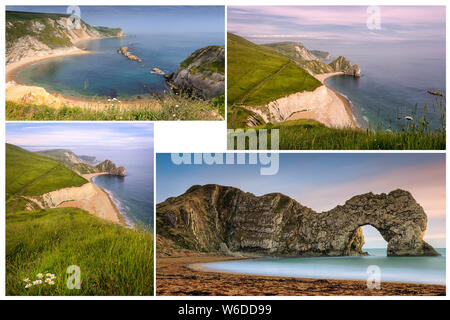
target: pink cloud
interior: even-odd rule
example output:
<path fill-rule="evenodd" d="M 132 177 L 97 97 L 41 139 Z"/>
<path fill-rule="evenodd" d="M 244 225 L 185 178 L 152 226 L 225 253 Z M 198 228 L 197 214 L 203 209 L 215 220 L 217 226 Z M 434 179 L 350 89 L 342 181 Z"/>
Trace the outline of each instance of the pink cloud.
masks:
<path fill-rule="evenodd" d="M 372 178 L 365 178 L 323 188 L 319 190 L 301 192 L 296 198 L 301 203 L 318 211 L 324 211 L 332 209 L 338 204 L 342 205 L 347 200 L 355 195 L 369 192 L 378 193 L 387 193 L 398 188 L 407 190 L 413 195 L 416 200 L 424 209 L 429 218 L 445 218 L 446 208 L 445 164 L 435 164 L 431 165 L 417 165 L 395 170 L 388 171 L 382 175 Z"/>

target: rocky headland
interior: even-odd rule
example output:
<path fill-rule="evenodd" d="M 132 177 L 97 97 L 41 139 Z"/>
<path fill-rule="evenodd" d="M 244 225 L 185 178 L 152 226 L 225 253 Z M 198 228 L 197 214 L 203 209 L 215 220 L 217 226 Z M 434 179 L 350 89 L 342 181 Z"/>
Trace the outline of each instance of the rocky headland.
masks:
<path fill-rule="evenodd" d="M 188 56 L 179 66 L 176 72 L 166 76 L 166 81 L 171 88 L 176 91 L 179 91 L 208 100 L 225 93 L 225 50 L 224 46 L 208 46 L 197 50 Z"/>
<path fill-rule="evenodd" d="M 387 256 L 433 256 L 438 254 L 423 238 L 427 225 L 427 217 L 422 207 L 417 203 L 409 192 L 402 190 L 396 190 L 386 194 L 378 194 L 368 193 L 352 197 L 343 205 L 326 212 L 317 212 L 280 193 L 267 194 L 259 197 L 236 188 L 216 185 L 192 186 L 181 196 L 170 198 L 157 205 L 156 222 L 158 236 L 180 248 L 200 252 L 231 255 L 236 254 L 242 255 L 255 254 L 270 256 L 332 256 L 361 255 L 364 242 L 361 226 L 371 225 L 379 231 L 388 244 Z M 159 251 L 164 252 L 163 246 Z"/>

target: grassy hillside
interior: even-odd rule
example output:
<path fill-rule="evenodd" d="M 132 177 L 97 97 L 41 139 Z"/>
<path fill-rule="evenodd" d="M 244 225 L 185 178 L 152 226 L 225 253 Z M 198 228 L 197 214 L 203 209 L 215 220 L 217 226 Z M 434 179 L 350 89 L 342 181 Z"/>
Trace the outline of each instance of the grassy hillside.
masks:
<path fill-rule="evenodd" d="M 53 26 L 49 23 L 48 19 L 56 20 L 63 17 L 67 17 L 70 15 L 58 14 L 50 14 L 12 11 L 6 11 L 6 47 L 9 47 L 20 38 L 28 35 L 36 37 L 37 40 L 45 44 L 51 48 L 56 48 L 60 47 L 71 46 L 72 44 L 69 38 L 63 36 L 58 32 L 54 32 L 55 30 Z M 37 22 L 44 27 L 42 30 L 38 30 L 32 26 Z"/>
<path fill-rule="evenodd" d="M 303 69 L 299 67 L 288 57 L 284 56 L 272 49 L 262 46 L 257 45 L 236 35 L 229 33 L 227 38 L 228 50 L 227 80 L 228 84 L 227 93 L 229 106 L 238 105 L 249 105 L 254 106 L 264 104 L 290 94 L 301 91 L 311 91 L 320 86 L 322 84 Z M 265 94 L 261 95 L 264 90 Z"/>
<path fill-rule="evenodd" d="M 36 153 L 53 159 L 59 161 L 66 161 L 68 160 L 65 154 L 67 153 L 72 154 L 72 151 L 68 149 L 50 149 L 52 150 L 47 150 L 36 152 Z"/>
<path fill-rule="evenodd" d="M 314 120 L 303 119 L 252 127 L 252 129 L 268 129 L 268 146 L 270 149 L 270 129 L 279 129 L 279 149 L 282 150 L 446 150 L 446 136 L 445 129 L 432 131 L 422 127 L 412 125 L 405 126 L 404 130 L 398 133 L 388 132 L 380 129 L 374 130 L 346 129 L 339 129 L 329 128 Z"/>
<path fill-rule="evenodd" d="M 9 213 L 6 216 L 6 295 L 153 295 L 153 235 L 145 230 L 132 230 L 107 222 L 76 208 L 61 208 L 55 209 Z M 68 290 L 66 283 L 69 276 L 66 271 L 70 265 L 76 265 L 80 267 L 81 273 L 81 290 Z M 24 279 L 36 280 L 39 273 L 50 273 L 55 275 L 54 285 L 36 285 L 26 289 Z"/>
<path fill-rule="evenodd" d="M 55 190 L 67 187 L 76 186 L 80 186 L 88 181 L 65 167 L 59 162 L 26 150 L 10 144 L 6 144 L 6 212 L 12 212 L 24 209 L 27 202 L 22 196 L 37 196 Z"/>
<path fill-rule="evenodd" d="M 329 53 L 321 51 L 313 50 L 309 50 L 304 48 L 303 44 L 296 42 L 278 42 L 274 43 L 265 44 L 264 46 L 271 48 L 292 59 L 300 66 L 305 69 L 315 74 L 318 74 L 331 72 L 335 71 L 330 66 L 323 62 L 319 60 L 306 60 L 302 59 L 297 51 L 297 47 L 303 48 L 308 52 L 313 55 L 317 57 L 327 57 Z"/>
<path fill-rule="evenodd" d="M 120 28 L 112 28 L 101 26 L 98 26 L 94 27 L 96 30 L 105 35 L 113 37 L 116 36 L 120 35 L 122 33 L 122 29 Z"/>
<path fill-rule="evenodd" d="M 63 28 L 54 22 L 57 20 L 71 16 L 67 14 L 45 13 L 24 12 L 14 11 L 6 11 L 6 47 L 8 48 L 16 41 L 20 38 L 28 35 L 34 37 L 39 41 L 45 44 L 51 48 L 55 48 L 71 46 L 72 44 L 69 38 L 67 37 Z M 95 28 L 82 21 L 88 30 L 92 31 L 95 29 L 105 36 L 117 36 L 122 30 L 118 28 L 97 27 Z"/>

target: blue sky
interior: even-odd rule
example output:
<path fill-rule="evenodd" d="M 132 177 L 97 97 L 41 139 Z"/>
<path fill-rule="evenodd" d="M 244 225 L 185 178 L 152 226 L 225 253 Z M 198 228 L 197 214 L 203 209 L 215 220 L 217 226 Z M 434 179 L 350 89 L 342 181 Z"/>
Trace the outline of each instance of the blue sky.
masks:
<path fill-rule="evenodd" d="M 228 31 L 242 36 L 256 43 L 264 43 L 280 41 L 325 40 L 335 40 L 353 42 L 376 41 L 433 40 L 445 41 L 445 29 L 446 22 L 444 6 L 379 6 L 380 28 L 376 30 L 368 30 L 367 21 L 370 16 L 367 12 L 367 6 L 233 6 L 228 6 Z"/>
<path fill-rule="evenodd" d="M 103 123 L 99 122 L 93 123 L 71 123 L 67 122 L 63 123 L 49 123 L 30 122 L 26 123 L 6 123 L 6 142 L 31 150 L 39 150 L 59 148 L 70 149 L 75 152 L 87 152 L 94 150 L 97 152 L 101 150 L 120 151 L 125 152 L 129 150 L 146 150 L 153 149 L 153 141 L 154 133 L 153 124 L 149 123 Z"/>
<path fill-rule="evenodd" d="M 225 24 L 225 10 L 223 6 L 80 6 L 81 12 L 81 19 L 87 23 L 96 26 L 119 27 L 123 29 L 126 34 L 140 34 L 184 32 L 224 32 Z M 7 10 L 53 13 L 66 13 L 67 6 L 6 6 Z"/>
<path fill-rule="evenodd" d="M 325 211 L 345 202 L 354 195 L 370 192 L 378 193 L 389 192 L 397 188 L 405 189 L 411 192 L 417 201 L 421 204 L 428 216 L 428 228 L 425 238 L 431 244 L 437 247 L 445 247 L 445 155 L 441 154 L 331 154 L 300 154 L 280 154 L 279 173 L 271 176 L 261 176 L 259 165 L 174 165 L 169 154 L 157 154 L 157 204 L 169 197 L 181 195 L 191 186 L 197 184 L 201 185 L 211 183 L 231 186 L 259 195 L 275 192 L 280 192 L 317 211 Z M 378 232 L 365 227 L 366 247 L 381 247 L 385 245 Z"/>

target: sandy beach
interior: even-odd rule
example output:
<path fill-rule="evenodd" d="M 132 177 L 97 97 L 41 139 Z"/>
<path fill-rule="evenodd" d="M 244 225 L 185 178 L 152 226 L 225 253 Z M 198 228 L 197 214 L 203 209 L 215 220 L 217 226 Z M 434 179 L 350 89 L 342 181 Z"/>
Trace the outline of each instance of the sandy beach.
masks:
<path fill-rule="evenodd" d="M 27 66 L 44 60 L 60 57 L 66 56 L 77 55 L 90 54 L 90 51 L 75 48 L 68 50 L 62 50 L 58 53 L 54 53 L 41 56 L 29 57 L 13 63 L 7 64 L 5 69 L 6 75 L 6 82 L 13 81 L 19 83 L 16 76 L 17 76 L 18 71 Z"/>
<path fill-rule="evenodd" d="M 198 263 L 243 259 L 239 258 L 209 255 L 187 255 L 176 257 L 157 257 L 156 291 L 157 295 L 200 296 L 220 295 L 229 296 L 340 296 L 431 296 L 446 295 L 446 287 L 441 285 L 429 285 L 383 282 L 380 290 L 369 290 L 365 281 L 347 280 L 311 279 L 263 276 L 216 272 L 203 270 L 199 267 Z"/>
<path fill-rule="evenodd" d="M 83 209 L 100 218 L 122 225 L 126 225 L 125 221 L 121 214 L 108 194 L 104 189 L 94 184 L 92 180 L 95 176 L 107 174 L 105 171 L 101 173 L 84 174 L 83 177 L 90 182 L 82 186 L 79 191 L 73 190 L 70 195 L 74 200 L 64 201 L 59 204 L 58 207 L 77 207 Z M 80 192 L 82 188 L 87 189 L 87 192 Z M 58 190 L 54 192 L 60 191 Z"/>
<path fill-rule="evenodd" d="M 85 108 L 97 110 L 102 110 L 109 107 L 114 107 L 127 108 L 131 106 L 135 107 L 146 106 L 154 106 L 155 110 L 161 107 L 157 99 L 145 99 L 120 101 L 116 99 L 103 99 L 84 97 L 75 97 L 69 96 L 56 92 L 50 92 L 43 88 L 38 86 L 31 86 L 21 83 L 17 78 L 17 74 L 21 69 L 30 65 L 41 61 L 65 56 L 91 54 L 91 51 L 79 49 L 75 47 L 68 50 L 61 50 L 51 54 L 26 58 L 14 63 L 7 64 L 5 69 L 6 75 L 6 90 L 5 95 L 6 101 L 27 104 L 46 105 L 50 107 L 59 108 L 65 106 L 69 106 Z"/>

